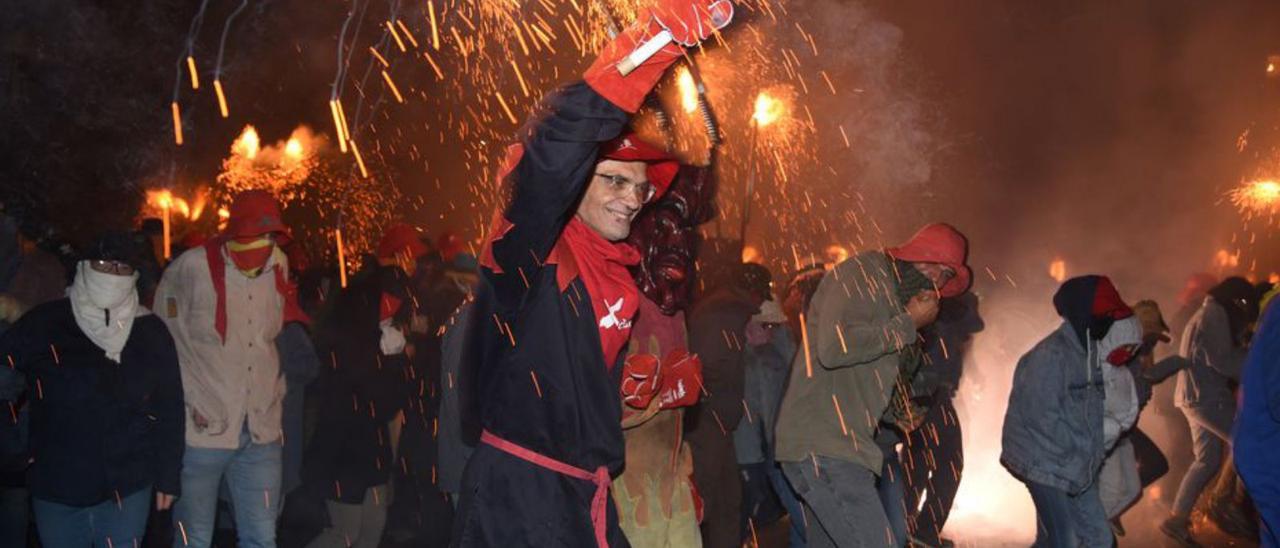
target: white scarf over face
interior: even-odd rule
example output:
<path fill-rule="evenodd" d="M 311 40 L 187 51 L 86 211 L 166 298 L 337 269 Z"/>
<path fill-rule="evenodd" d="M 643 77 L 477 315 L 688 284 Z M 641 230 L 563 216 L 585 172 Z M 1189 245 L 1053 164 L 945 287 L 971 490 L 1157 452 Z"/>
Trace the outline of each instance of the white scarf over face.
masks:
<path fill-rule="evenodd" d="M 99 272 L 91 268 L 88 261 L 80 261 L 77 265 L 75 278 L 67 293 L 77 325 L 93 343 L 104 350 L 107 358 L 119 364 L 122 351 L 129 337 L 133 321 L 139 311 L 139 301 L 136 289 L 137 273 L 126 276 Z"/>

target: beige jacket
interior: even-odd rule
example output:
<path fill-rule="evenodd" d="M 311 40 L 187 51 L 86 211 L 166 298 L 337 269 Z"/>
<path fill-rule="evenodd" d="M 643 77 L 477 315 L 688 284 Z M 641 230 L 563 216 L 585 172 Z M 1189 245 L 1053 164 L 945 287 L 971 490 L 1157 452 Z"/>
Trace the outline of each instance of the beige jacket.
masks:
<path fill-rule="evenodd" d="M 274 341 L 281 328 L 284 300 L 276 286 L 274 268 L 287 269 L 287 261 L 278 249 L 273 253 L 261 275 L 251 279 L 237 270 L 224 249 L 227 324 L 225 345 L 215 328 L 215 314 L 217 303 L 204 247 L 197 247 L 182 254 L 165 271 L 156 293 L 154 310 L 167 324 L 177 347 L 187 407 L 186 442 L 191 447 L 236 449 L 246 416 L 253 443 L 268 443 L 281 438 L 281 404 L 285 391 L 285 381 L 279 370 L 279 361 Z M 208 423 L 206 428 L 198 428 L 193 413 L 199 413 Z"/>

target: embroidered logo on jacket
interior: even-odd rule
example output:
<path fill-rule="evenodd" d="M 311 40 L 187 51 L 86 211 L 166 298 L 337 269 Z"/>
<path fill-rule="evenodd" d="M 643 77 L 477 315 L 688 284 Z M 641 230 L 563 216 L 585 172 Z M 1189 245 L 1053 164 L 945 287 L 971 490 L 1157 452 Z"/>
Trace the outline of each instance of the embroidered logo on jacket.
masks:
<path fill-rule="evenodd" d="M 630 329 L 631 325 L 631 319 L 617 318 L 616 313 L 621 310 L 623 306 L 624 298 L 620 297 L 615 304 L 609 304 L 607 300 L 604 301 L 608 309 L 608 313 L 600 319 L 599 328 L 605 328 Z"/>

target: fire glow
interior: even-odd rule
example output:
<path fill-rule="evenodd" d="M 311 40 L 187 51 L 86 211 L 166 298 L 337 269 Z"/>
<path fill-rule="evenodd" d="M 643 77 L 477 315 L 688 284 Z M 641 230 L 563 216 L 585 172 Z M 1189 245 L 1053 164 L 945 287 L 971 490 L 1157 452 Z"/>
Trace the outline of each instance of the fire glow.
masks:
<path fill-rule="evenodd" d="M 1273 213 L 1280 198 L 1280 182 L 1268 179 L 1249 182 L 1229 192 L 1228 194 L 1233 204 L 1243 213 L 1252 213 L 1256 214 Z"/>

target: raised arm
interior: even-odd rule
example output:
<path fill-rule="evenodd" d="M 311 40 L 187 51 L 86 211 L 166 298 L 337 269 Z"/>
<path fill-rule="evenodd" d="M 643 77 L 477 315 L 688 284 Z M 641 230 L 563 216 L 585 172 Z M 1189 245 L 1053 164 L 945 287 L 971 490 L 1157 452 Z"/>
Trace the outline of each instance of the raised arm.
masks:
<path fill-rule="evenodd" d="M 917 336 L 915 325 L 910 315 L 903 310 L 887 318 L 876 312 L 886 307 L 901 309 L 893 300 L 895 296 L 871 287 L 854 257 L 844 262 L 823 280 L 812 302 L 811 320 L 808 326 L 810 340 L 814 341 L 817 357 L 823 368 L 832 369 L 869 363 L 887 354 L 898 352 L 905 346 L 914 342 Z M 878 275 L 867 268 L 867 275 Z"/>

